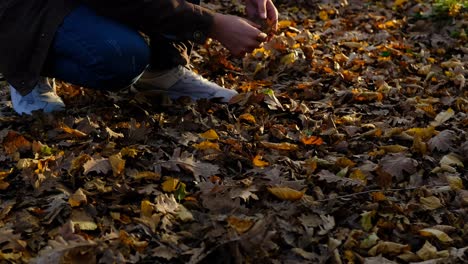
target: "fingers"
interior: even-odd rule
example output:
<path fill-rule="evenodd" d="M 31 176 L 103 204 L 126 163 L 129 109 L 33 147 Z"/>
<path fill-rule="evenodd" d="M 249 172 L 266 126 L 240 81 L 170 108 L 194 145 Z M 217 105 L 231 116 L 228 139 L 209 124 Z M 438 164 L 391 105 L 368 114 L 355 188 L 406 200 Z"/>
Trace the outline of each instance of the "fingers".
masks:
<path fill-rule="evenodd" d="M 272 28 L 276 33 L 278 26 L 278 12 L 275 6 L 271 0 L 267 0 L 266 5 L 266 10 L 268 15 L 268 19 L 273 22 L 273 24 Z"/>
<path fill-rule="evenodd" d="M 266 19 L 267 17 L 267 2 L 270 0 L 257 0 L 257 6 L 258 14 L 261 19 Z"/>

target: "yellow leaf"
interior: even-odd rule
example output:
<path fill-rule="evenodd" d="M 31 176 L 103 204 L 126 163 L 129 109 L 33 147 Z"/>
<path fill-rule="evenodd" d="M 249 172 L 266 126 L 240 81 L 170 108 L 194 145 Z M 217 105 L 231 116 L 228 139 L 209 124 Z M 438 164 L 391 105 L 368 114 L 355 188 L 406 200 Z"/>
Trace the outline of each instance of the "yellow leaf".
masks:
<path fill-rule="evenodd" d="M 178 189 L 177 188 L 179 183 L 179 179 L 174 178 L 170 177 L 167 177 L 165 181 L 162 184 L 162 188 L 164 192 L 173 192 Z"/>
<path fill-rule="evenodd" d="M 337 159 L 335 163 L 336 166 L 343 168 L 347 167 L 352 168 L 356 165 L 356 163 L 349 159 L 345 157 L 341 157 Z"/>
<path fill-rule="evenodd" d="M 153 211 L 154 208 L 152 203 L 147 200 L 143 200 L 141 203 L 140 213 L 140 217 L 143 218 L 151 218 Z"/>
<path fill-rule="evenodd" d="M 463 182 L 461 178 L 457 176 L 446 176 L 446 178 L 450 186 L 453 190 L 457 190 L 464 189 L 464 187 Z"/>
<path fill-rule="evenodd" d="M 158 173 L 157 173 L 150 171 L 141 171 L 143 172 L 138 172 L 134 174 L 130 175 L 134 178 L 137 179 L 152 179 L 157 180 L 159 179 L 161 175 Z"/>
<path fill-rule="evenodd" d="M 280 59 L 280 63 L 286 65 L 290 65 L 294 63 L 297 59 L 297 54 L 295 52 L 291 52 L 291 53 L 285 55 Z"/>
<path fill-rule="evenodd" d="M 279 29 L 283 29 L 294 25 L 295 24 L 294 21 L 284 20 L 282 20 L 278 22 L 278 27 Z"/>
<path fill-rule="evenodd" d="M 259 167 L 265 167 L 269 165 L 269 163 L 265 161 L 264 162 L 261 158 L 263 157 L 260 155 L 256 155 L 253 160 L 253 162 L 254 166 Z"/>
<path fill-rule="evenodd" d="M 125 161 L 126 160 L 122 159 L 122 154 L 120 153 L 113 155 L 108 158 L 109 162 L 110 162 L 114 177 L 115 176 L 117 176 L 121 174 L 125 168 Z"/>
<path fill-rule="evenodd" d="M 384 146 L 380 146 L 380 149 L 383 150 L 387 153 L 398 153 L 406 151 L 408 148 L 404 146 L 398 145 L 388 145 Z"/>
<path fill-rule="evenodd" d="M 329 19 L 328 12 L 324 10 L 323 10 L 319 12 L 319 18 L 324 21 L 330 20 Z"/>
<path fill-rule="evenodd" d="M 261 146 L 272 149 L 279 150 L 294 151 L 299 149 L 298 145 L 290 143 L 285 142 L 281 143 L 274 143 L 265 141 L 261 141 L 260 144 Z"/>
<path fill-rule="evenodd" d="M 238 234 L 242 234 L 246 232 L 253 226 L 254 222 L 253 220 L 249 219 L 244 219 L 238 218 L 234 216 L 229 216 L 227 219 L 227 221 L 228 225 L 236 230 Z"/>
<path fill-rule="evenodd" d="M 270 187 L 266 189 L 272 194 L 281 200 L 294 201 L 298 200 L 302 198 L 306 190 L 300 191 L 287 187 Z"/>
<path fill-rule="evenodd" d="M 427 152 L 427 145 L 422 139 L 419 135 L 416 134 L 413 139 L 413 143 L 412 148 L 414 152 L 417 152 L 423 155 L 425 155 Z"/>
<path fill-rule="evenodd" d="M 364 184 L 362 185 L 367 185 L 367 176 L 359 169 L 355 169 L 350 173 L 349 178 L 358 180 L 362 182 Z"/>
<path fill-rule="evenodd" d="M 242 120 L 252 124 L 256 124 L 256 120 L 254 116 L 249 113 L 245 113 L 239 116 L 239 120 Z"/>
<path fill-rule="evenodd" d="M 198 144 L 193 144 L 193 148 L 194 147 L 199 150 L 204 150 L 211 149 L 220 150 L 219 144 L 217 143 L 212 142 L 208 141 L 204 141 Z"/>
<path fill-rule="evenodd" d="M 448 243 L 454 241 L 444 232 L 436 229 L 430 228 L 426 228 L 419 231 L 420 235 L 426 237 L 435 237 L 441 241 L 441 242 L 445 242 Z"/>
<path fill-rule="evenodd" d="M 211 129 L 210 129 L 205 132 L 201 134 L 200 133 L 200 137 L 201 137 L 208 140 L 215 140 L 219 139 L 219 137 L 215 130 Z"/>
<path fill-rule="evenodd" d="M 303 137 L 301 138 L 301 142 L 306 145 L 319 145 L 323 144 L 323 139 L 321 137 L 313 136 L 309 136 L 307 137 Z"/>
<path fill-rule="evenodd" d="M 126 156 L 134 158 L 137 156 L 138 152 L 138 150 L 134 148 L 128 147 L 123 147 L 121 151 L 122 157 L 126 157 Z"/>
<path fill-rule="evenodd" d="M 420 136 L 422 140 L 427 140 L 431 138 L 435 133 L 435 128 L 431 126 L 424 128 L 412 128 L 405 131 L 405 133 L 406 133 L 413 136 L 416 135 Z"/>
<path fill-rule="evenodd" d="M 395 0 L 394 5 L 394 6 L 399 7 L 403 6 L 407 1 L 408 3 L 408 0 Z"/>

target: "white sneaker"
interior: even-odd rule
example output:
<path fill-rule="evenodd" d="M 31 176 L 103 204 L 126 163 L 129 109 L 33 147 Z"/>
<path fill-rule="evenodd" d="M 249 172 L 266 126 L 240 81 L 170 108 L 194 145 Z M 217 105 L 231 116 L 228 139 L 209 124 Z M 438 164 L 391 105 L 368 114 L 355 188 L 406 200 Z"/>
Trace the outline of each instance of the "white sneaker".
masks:
<path fill-rule="evenodd" d="M 135 84 L 136 89 L 139 91 L 159 91 L 168 95 L 172 99 L 176 99 L 183 96 L 190 96 L 193 100 L 204 99 L 210 99 L 219 98 L 222 102 L 227 103 L 234 96 L 238 94 L 235 90 L 228 89 L 220 86 L 215 83 L 208 80 L 190 70 L 182 66 L 179 66 L 167 71 L 159 73 L 146 72 Z"/>
<path fill-rule="evenodd" d="M 34 88 L 30 93 L 24 96 L 19 93 L 14 87 L 10 85 L 10 92 L 13 109 L 19 114 L 26 114 L 30 115 L 32 111 L 38 110 L 42 110 L 45 112 L 52 112 L 57 111 L 64 110 L 65 105 L 60 97 L 56 93 L 55 86 L 55 82 L 53 79 L 50 81 L 46 78 L 41 77 L 39 81 Z"/>

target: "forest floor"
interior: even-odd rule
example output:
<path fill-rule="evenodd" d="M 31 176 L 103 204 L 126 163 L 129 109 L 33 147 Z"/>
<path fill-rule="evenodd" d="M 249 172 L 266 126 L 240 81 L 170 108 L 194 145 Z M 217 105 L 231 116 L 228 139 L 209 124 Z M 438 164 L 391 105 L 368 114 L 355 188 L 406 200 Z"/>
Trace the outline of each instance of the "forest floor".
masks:
<path fill-rule="evenodd" d="M 196 48 L 193 57 L 194 68 L 203 76 L 240 92 L 228 105 L 204 100 L 193 102 L 184 97 L 174 102 L 153 94 L 105 93 L 60 83 L 58 89 L 67 105 L 67 111 L 53 114 L 35 113 L 31 116 L 18 116 L 12 110 L 4 87 L 1 99 L 0 118 L 0 263 L 254 263 L 468 263 L 468 256 L 468 71 L 468 15 L 462 1 L 446 1 L 440 6 L 424 1 L 299 1 L 277 1 L 280 14 L 280 30 L 272 40 L 242 59 L 234 58 L 214 40 Z M 244 8 L 233 1 L 210 1 L 207 6 L 218 11 L 241 14 Z"/>

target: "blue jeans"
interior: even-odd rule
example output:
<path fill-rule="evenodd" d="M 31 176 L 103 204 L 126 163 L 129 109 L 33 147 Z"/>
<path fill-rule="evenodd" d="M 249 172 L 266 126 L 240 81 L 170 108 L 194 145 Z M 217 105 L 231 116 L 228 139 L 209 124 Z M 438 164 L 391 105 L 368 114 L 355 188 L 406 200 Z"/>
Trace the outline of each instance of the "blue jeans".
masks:
<path fill-rule="evenodd" d="M 90 88 L 112 90 L 121 89 L 135 82 L 150 63 L 150 48 L 141 35 L 135 30 L 112 20 L 98 15 L 90 9 L 84 6 L 80 6 L 70 13 L 64 20 L 62 25 L 58 28 L 43 69 L 43 74 L 50 77 L 54 77 L 70 83 Z"/>

